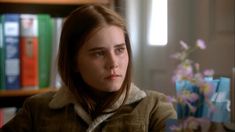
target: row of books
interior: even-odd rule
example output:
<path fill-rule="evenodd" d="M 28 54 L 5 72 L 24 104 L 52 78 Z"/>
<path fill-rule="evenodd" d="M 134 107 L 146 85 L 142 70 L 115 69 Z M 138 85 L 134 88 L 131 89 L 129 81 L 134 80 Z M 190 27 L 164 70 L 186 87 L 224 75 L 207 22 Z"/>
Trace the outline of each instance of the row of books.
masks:
<path fill-rule="evenodd" d="M 58 48 L 61 29 L 63 22 L 63 18 L 53 18 L 47 14 L 0 14 L 0 90 L 26 89 L 28 88 L 32 89 L 39 88 L 56 87 L 58 81 L 58 77 L 56 65 L 56 57 Z"/>

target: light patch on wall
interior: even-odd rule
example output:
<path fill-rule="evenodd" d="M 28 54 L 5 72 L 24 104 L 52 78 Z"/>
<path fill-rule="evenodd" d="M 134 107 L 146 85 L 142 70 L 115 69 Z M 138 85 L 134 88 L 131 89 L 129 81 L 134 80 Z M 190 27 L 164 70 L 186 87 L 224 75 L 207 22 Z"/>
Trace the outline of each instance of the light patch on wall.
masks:
<path fill-rule="evenodd" d="M 168 40 L 167 35 L 167 0 L 152 0 L 152 3 L 150 9 L 150 22 L 148 28 L 148 37 L 147 35 L 148 44 L 153 45 L 159 46 L 163 46 L 166 45 Z"/>

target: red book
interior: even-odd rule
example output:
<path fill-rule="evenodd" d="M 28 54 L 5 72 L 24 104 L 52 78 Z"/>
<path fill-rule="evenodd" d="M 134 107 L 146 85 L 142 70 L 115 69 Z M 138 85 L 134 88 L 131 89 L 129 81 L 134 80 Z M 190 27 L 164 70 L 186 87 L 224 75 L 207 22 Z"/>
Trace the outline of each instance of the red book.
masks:
<path fill-rule="evenodd" d="M 21 55 L 21 84 L 23 88 L 26 87 L 37 87 L 38 85 L 38 39 L 35 37 L 28 37 L 30 38 L 25 37 L 21 37 L 20 43 Z"/>
<path fill-rule="evenodd" d="M 38 76 L 38 41 L 37 28 L 38 24 L 37 21 L 37 17 L 34 15 L 21 15 L 21 28 L 20 47 L 20 61 L 21 65 L 20 66 L 21 70 L 20 76 L 21 74 L 21 84 L 22 88 L 38 88 L 39 81 Z"/>

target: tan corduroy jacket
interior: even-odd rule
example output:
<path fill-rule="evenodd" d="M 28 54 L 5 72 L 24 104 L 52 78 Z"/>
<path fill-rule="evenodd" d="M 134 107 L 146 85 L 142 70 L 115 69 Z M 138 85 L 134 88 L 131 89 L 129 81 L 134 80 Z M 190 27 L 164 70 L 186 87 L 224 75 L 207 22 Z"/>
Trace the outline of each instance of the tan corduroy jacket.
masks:
<path fill-rule="evenodd" d="M 151 132 L 155 132 L 164 130 L 166 120 L 173 118 L 176 118 L 176 113 L 171 103 L 167 102 L 167 97 L 163 94 L 159 93 L 155 91 L 143 91 L 138 88 L 132 83 L 129 96 L 125 104 L 119 111 L 112 113 L 102 115 L 93 120 L 91 118 L 83 108 L 77 103 L 69 90 L 65 86 L 56 92 L 51 92 L 44 94 L 40 94 L 29 98 L 25 102 L 22 108 L 13 119 L 2 127 L 0 131 L 7 132 Z M 123 99 L 122 95 L 117 102 L 108 111 L 119 107 Z"/>

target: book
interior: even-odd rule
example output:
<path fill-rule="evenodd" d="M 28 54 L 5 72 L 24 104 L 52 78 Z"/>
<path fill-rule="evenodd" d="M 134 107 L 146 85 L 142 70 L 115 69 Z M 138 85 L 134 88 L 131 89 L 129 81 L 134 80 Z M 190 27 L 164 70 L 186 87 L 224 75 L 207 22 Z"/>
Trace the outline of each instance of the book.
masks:
<path fill-rule="evenodd" d="M 28 14 L 21 14 L 20 17 L 20 25 L 21 29 L 20 38 L 20 49 L 21 55 L 20 53 L 21 65 L 21 75 L 21 87 L 24 89 L 33 89 L 38 88 L 39 81 L 38 80 L 38 24 L 37 17 L 36 15 Z"/>
<path fill-rule="evenodd" d="M 51 74 L 50 72 L 51 77 L 50 78 L 51 82 L 50 83 L 50 87 L 55 88 L 59 88 L 61 85 L 61 79 L 59 73 L 58 74 L 57 59 L 58 51 L 60 38 L 62 29 L 63 21 L 64 21 L 63 18 L 59 17 L 55 17 L 57 18 L 53 18 L 53 40 L 52 49 L 53 49 L 52 53 L 51 70 Z"/>
<path fill-rule="evenodd" d="M 2 15 L 0 15 L 0 90 L 4 90 L 5 88 L 5 57 L 4 53 L 5 55 L 3 44 L 3 28 Z"/>
<path fill-rule="evenodd" d="M 20 88 L 20 74 L 19 51 L 19 21 L 20 19 L 19 14 L 3 14 L 2 18 L 3 22 L 3 44 L 5 55 L 5 86 L 7 90 L 18 89 Z"/>
<path fill-rule="evenodd" d="M 50 77 L 52 54 L 52 20 L 50 16 L 46 14 L 39 14 L 37 15 L 38 23 L 38 44 L 39 48 L 38 55 L 39 59 L 38 63 L 39 71 L 39 88 L 45 88 L 49 87 L 50 83 Z"/>
<path fill-rule="evenodd" d="M 3 109 L 0 108 L 0 129 L 3 125 L 3 115 L 4 117 L 3 113 Z"/>

